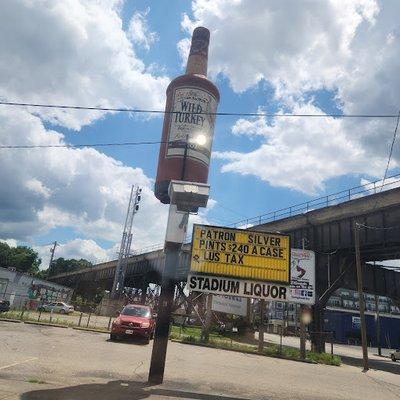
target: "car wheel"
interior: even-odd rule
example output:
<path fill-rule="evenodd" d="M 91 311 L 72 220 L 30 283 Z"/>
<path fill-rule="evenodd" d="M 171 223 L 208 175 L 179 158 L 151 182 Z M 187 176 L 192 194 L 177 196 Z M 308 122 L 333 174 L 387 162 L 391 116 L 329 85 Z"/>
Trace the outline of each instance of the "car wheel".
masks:
<path fill-rule="evenodd" d="M 391 355 L 391 360 L 394 362 L 396 362 L 396 358 L 394 354 Z"/>
<path fill-rule="evenodd" d="M 153 331 L 150 336 L 150 340 L 153 340 L 154 338 L 154 331 Z"/>
<path fill-rule="evenodd" d="M 110 340 L 112 341 L 116 341 L 118 339 L 117 335 L 113 334 L 110 334 Z"/>
<path fill-rule="evenodd" d="M 145 340 L 145 344 L 149 344 L 150 342 L 150 337 L 146 337 Z"/>
<path fill-rule="evenodd" d="M 60 312 L 61 314 L 65 314 L 67 312 L 63 309 L 61 309 Z"/>

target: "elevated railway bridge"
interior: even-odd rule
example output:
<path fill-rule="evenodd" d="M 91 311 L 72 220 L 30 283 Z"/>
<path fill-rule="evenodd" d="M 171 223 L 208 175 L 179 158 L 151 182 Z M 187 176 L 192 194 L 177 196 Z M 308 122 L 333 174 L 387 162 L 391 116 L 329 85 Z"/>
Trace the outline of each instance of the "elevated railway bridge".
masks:
<path fill-rule="evenodd" d="M 360 227 L 360 245 L 363 275 L 363 288 L 365 292 L 389 297 L 400 305 L 400 272 L 381 264 L 382 261 L 400 259 L 400 187 L 369 194 L 364 192 L 355 196 L 349 193 L 349 199 L 333 198 L 334 202 L 343 201 L 337 204 L 331 205 L 332 199 L 322 198 L 328 205 L 321 208 L 311 202 L 292 207 L 251 220 L 242 221 L 241 226 L 256 230 L 287 233 L 291 236 L 292 247 L 310 249 L 316 252 L 316 282 L 317 302 L 313 308 L 313 332 L 324 332 L 324 310 L 329 297 L 340 287 L 351 289 L 356 289 L 354 238 L 354 227 L 357 222 Z M 96 265 L 90 268 L 51 277 L 49 280 L 74 288 L 76 293 L 94 294 L 99 288 L 111 290 L 117 260 Z M 141 289 L 144 298 L 149 284 L 160 285 L 164 262 L 163 249 L 156 249 L 132 256 L 128 261 L 125 285 Z M 178 280 L 182 289 L 188 271 L 190 256 L 190 244 L 185 244 L 182 249 L 180 260 Z M 324 344 L 321 336 L 315 340 L 316 349 L 322 349 Z"/>

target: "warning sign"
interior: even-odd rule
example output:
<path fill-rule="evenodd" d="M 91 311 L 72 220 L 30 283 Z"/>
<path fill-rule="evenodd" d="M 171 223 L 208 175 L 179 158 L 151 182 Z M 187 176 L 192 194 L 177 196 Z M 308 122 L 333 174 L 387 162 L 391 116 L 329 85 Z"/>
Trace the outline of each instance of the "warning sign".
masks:
<path fill-rule="evenodd" d="M 287 235 L 246 230 L 232 229 L 203 225 L 194 225 L 192 242 L 191 273 L 239 278 L 240 279 L 251 279 L 257 281 L 275 282 L 288 284 L 290 280 L 290 237 Z"/>

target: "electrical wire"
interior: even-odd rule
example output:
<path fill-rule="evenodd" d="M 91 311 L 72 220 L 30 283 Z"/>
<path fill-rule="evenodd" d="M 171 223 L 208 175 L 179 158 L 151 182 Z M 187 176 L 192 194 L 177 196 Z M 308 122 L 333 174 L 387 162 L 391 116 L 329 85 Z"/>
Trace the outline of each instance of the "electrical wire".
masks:
<path fill-rule="evenodd" d="M 84 110 L 110 112 L 124 112 L 150 114 L 174 114 L 178 113 L 187 114 L 199 114 L 217 116 L 234 116 L 257 117 L 313 117 L 322 118 L 326 117 L 343 118 L 396 118 L 398 114 L 340 114 L 336 113 L 326 114 L 312 114 L 290 113 L 273 113 L 251 112 L 184 112 L 168 110 L 141 109 L 137 108 L 115 108 L 109 107 L 87 106 L 58 105 L 52 104 L 44 104 L 20 102 L 14 102 L 0 101 L 0 105 L 8 106 L 29 107 L 60 109 Z"/>
<path fill-rule="evenodd" d="M 102 143 L 97 143 L 75 144 L 71 144 L 37 145 L 0 145 L 0 149 L 26 149 L 47 148 L 71 148 L 94 147 L 99 147 L 122 146 L 129 146 L 148 145 L 152 145 L 166 143 L 166 141 L 141 141 L 137 142 L 124 142 Z"/>

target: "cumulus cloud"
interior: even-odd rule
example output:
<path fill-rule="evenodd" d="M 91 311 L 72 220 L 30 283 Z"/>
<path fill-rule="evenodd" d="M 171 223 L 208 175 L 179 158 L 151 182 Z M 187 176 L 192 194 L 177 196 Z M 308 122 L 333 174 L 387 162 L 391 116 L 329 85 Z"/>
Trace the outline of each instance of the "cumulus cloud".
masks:
<path fill-rule="evenodd" d="M 235 92 L 242 92 L 264 80 L 274 88 L 274 100 L 287 112 L 324 113 L 316 105 L 313 95 L 320 90 L 330 91 L 338 108 L 344 113 L 363 114 L 396 114 L 400 103 L 400 80 L 398 72 L 400 65 L 400 40 L 398 19 L 399 3 L 394 1 L 360 0 L 343 1 L 335 0 L 319 2 L 305 0 L 296 2 L 286 1 L 238 0 L 233 2 L 225 0 L 194 0 L 192 4 L 192 17 L 185 15 L 182 20 L 182 28 L 189 33 L 196 25 L 203 25 L 211 29 L 210 70 L 214 78 L 219 74 L 225 74 Z M 340 120 L 327 117 L 318 120 L 280 119 L 269 121 L 263 119 L 237 120 L 232 129 L 233 134 L 262 137 L 266 140 L 257 150 L 248 153 L 230 152 L 217 153 L 216 157 L 226 160 L 222 171 L 254 175 L 276 186 L 284 186 L 312 194 L 322 189 L 325 181 L 332 177 L 352 173 L 359 173 L 377 177 L 383 174 L 394 127 L 395 121 L 388 119 L 358 119 Z M 398 166 L 400 154 L 398 146 L 395 151 L 391 168 Z M 177 46 L 183 56 L 188 47 L 183 40 Z"/>
<path fill-rule="evenodd" d="M 129 24 L 128 35 L 132 42 L 138 44 L 142 46 L 147 50 L 149 50 L 152 43 L 154 43 L 158 38 L 157 33 L 150 31 L 146 18 L 151 8 L 148 8 L 143 12 L 138 11 L 133 14 Z"/>
<path fill-rule="evenodd" d="M 58 243 L 54 255 L 54 260 L 61 257 L 65 259 L 85 259 L 94 263 L 104 262 L 116 258 L 116 246 L 106 250 L 97 244 L 94 240 L 90 240 L 77 238 L 65 243 Z M 38 253 L 41 260 L 41 269 L 48 269 L 51 254 L 50 251 L 54 245 L 33 246 Z"/>
<path fill-rule="evenodd" d="M 147 66 L 136 55 L 132 43 L 122 28 L 120 13 L 122 1 L 118 0 L 99 1 L 95 0 L 17 0 L 1 2 L 0 23 L 0 98 L 10 101 L 91 106 L 118 107 L 163 108 L 165 89 L 169 81 L 167 77 L 148 71 Z M 47 109 L 33 109 L 35 113 L 45 120 L 76 130 L 104 116 L 104 114 L 93 111 L 79 111 Z M 145 28 L 143 14 L 137 14 L 136 16 Z M 155 36 L 149 32 L 148 39 Z M 146 30 L 141 32 L 146 36 Z"/>
<path fill-rule="evenodd" d="M 342 120 L 327 117 L 318 119 L 298 118 L 291 119 L 283 118 L 277 118 L 271 126 L 264 117 L 251 120 L 239 119 L 231 129 L 235 135 L 253 136 L 258 135 L 265 139 L 265 143 L 255 150 L 248 153 L 232 152 L 214 152 L 213 157 L 228 161 L 222 168 L 222 172 L 235 172 L 245 175 L 255 175 L 274 186 L 286 187 L 313 195 L 322 189 L 324 180 L 337 176 L 345 174 L 349 171 L 371 175 L 378 171 L 384 171 L 386 158 L 372 158 L 356 139 L 346 135 Z M 294 113 L 313 114 L 321 112 L 316 107 L 309 104 L 304 104 L 293 109 Z"/>
<path fill-rule="evenodd" d="M 128 167 L 116 160 L 90 148 L 77 149 L 57 148 L 55 149 L 19 150 L 4 150 L 0 159 L 0 182 L 2 187 L 8 189 L 0 191 L 0 237 L 29 241 L 37 234 L 43 234 L 55 227 L 69 227 L 88 237 L 118 242 L 121 236 L 122 225 L 127 207 L 131 185 L 136 184 L 143 187 L 141 207 L 135 219 L 135 241 L 138 246 L 161 240 L 163 228 L 166 221 L 166 210 L 153 195 L 152 182 L 141 169 Z M 2 144 L 39 144 L 44 143 L 61 144 L 65 143 L 61 134 L 54 131 L 46 130 L 40 118 L 25 111 L 0 109 L 0 123 L 3 128 L 0 134 Z"/>

